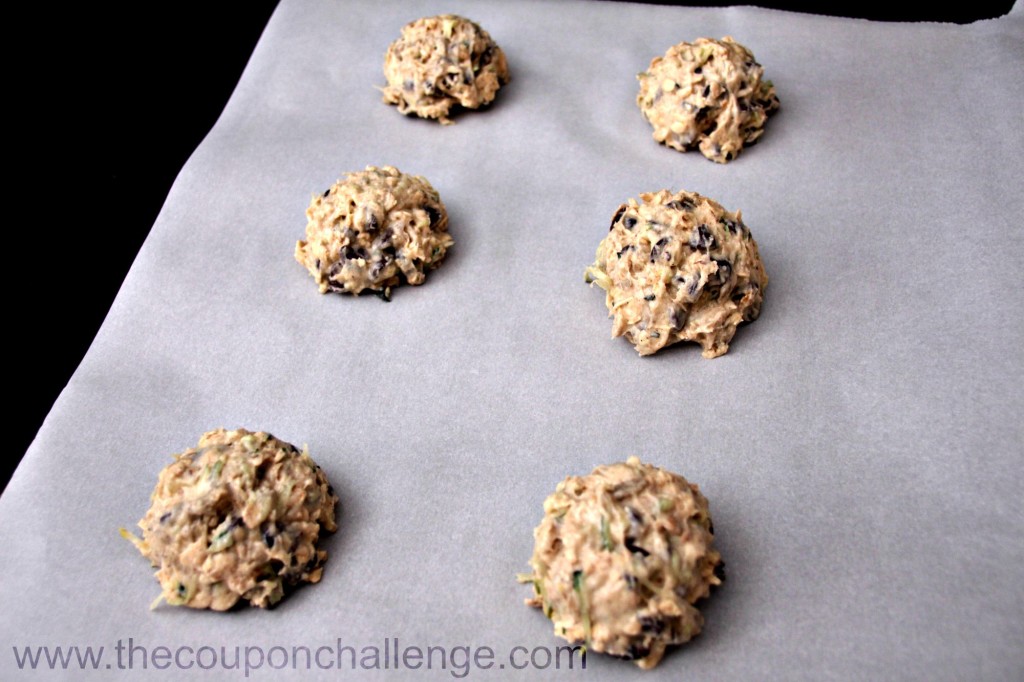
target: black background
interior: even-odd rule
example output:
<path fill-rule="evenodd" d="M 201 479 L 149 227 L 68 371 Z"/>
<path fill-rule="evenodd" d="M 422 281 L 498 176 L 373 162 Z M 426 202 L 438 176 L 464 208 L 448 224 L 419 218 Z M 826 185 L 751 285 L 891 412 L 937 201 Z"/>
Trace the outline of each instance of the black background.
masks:
<path fill-rule="evenodd" d="M 163 203 L 176 174 L 218 118 L 277 2 L 264 0 L 240 0 L 211 3 L 133 3 L 91 4 L 74 10 L 34 9 L 34 15 L 8 23 L 8 30 L 27 46 L 8 63 L 8 114 L 13 117 L 7 133 L 10 175 L 17 178 L 7 196 L 24 208 L 12 210 L 14 243 L 9 248 L 5 272 L 14 309 L 5 334 L 13 347 L 7 356 L 8 392 L 14 405 L 11 421 L 14 436 L 10 453 L 0 460 L 0 487 L 7 481 L 60 392 L 83 357 Z M 893 3 L 879 7 L 852 2 L 804 3 L 767 1 L 760 6 L 881 20 L 971 21 L 1006 14 L 1013 0 L 986 1 L 948 6 Z M 662 1 L 650 4 L 728 5 L 733 3 Z M 82 448 L 89 448 L 90 434 L 82 433 Z"/>

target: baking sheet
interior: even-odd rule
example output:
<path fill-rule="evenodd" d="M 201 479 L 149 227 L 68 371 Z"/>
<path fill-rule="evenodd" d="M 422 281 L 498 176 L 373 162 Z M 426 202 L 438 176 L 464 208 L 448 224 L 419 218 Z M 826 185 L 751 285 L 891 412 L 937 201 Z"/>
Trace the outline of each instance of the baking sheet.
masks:
<path fill-rule="evenodd" d="M 971 25 L 885 24 L 746 8 L 698 9 L 591 2 L 327 2 L 283 0 L 217 125 L 185 166 L 88 354 L 56 404 L 0 501 L 1 677 L 40 679 L 68 672 L 19 671 L 14 649 L 45 645 L 106 647 L 94 677 L 119 679 L 167 672 L 118 669 L 116 642 L 154 648 L 339 646 L 491 646 L 495 667 L 465 671 L 475 679 L 642 676 L 631 664 L 592 654 L 585 670 L 512 670 L 508 652 L 563 645 L 513 576 L 527 567 L 543 499 L 563 477 L 635 454 L 697 481 L 709 498 L 728 581 L 704 606 L 706 630 L 642 679 L 1020 679 L 1024 672 L 1024 537 L 1021 320 L 1024 13 Z M 206 430 L 220 426 L 262 429 L 309 447 L 343 498 L 343 513 L 321 584 L 298 591 L 273 611 L 201 612 L 148 605 L 159 591 L 148 564 L 116 531 L 142 518 L 159 469 Z M 744 211 L 771 277 L 760 321 L 740 329 L 728 355 L 708 362 L 689 344 L 641 360 L 624 340 L 610 340 L 602 291 L 585 287 L 581 276 L 619 203 L 643 191 L 683 187 Z M 397 289 L 392 302 L 322 295 L 291 255 L 310 195 L 370 163 L 427 176 L 447 203 L 456 247 L 424 286 Z M 657 145 L 634 103 L 637 73 L 673 42 L 731 34 L 754 51 L 783 102 L 761 142 L 725 167 Z M 448 10 L 480 22 L 506 50 L 514 79 L 488 111 L 461 115 L 453 127 L 407 118 L 379 102 L 382 54 L 406 21 Z M 248 673 L 253 677 L 451 679 L 461 668 L 379 671 L 271 669 L 277 658 Z M 245 672 L 213 668 L 203 676 L 235 679 Z"/>

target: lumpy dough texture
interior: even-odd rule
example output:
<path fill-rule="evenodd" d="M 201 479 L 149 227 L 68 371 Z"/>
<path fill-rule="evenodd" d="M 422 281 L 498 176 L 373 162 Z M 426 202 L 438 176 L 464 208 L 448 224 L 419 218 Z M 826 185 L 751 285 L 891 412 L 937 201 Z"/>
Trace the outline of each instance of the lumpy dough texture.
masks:
<path fill-rule="evenodd" d="M 738 156 L 744 145 L 751 145 L 762 135 L 768 115 L 780 107 L 772 81 L 762 79 L 763 69 L 748 49 L 727 36 L 719 40 L 700 38 L 693 43 L 680 43 L 668 49 L 665 55 L 653 59 L 648 70 L 638 75 L 641 88 L 636 102 L 654 129 L 653 139 L 684 152 L 697 146 L 706 158 L 724 164 Z"/>
<path fill-rule="evenodd" d="M 138 524 L 144 533 L 141 540 L 122 529 L 123 534 L 158 568 L 156 575 L 162 587 L 161 599 L 172 605 L 225 610 L 243 599 L 258 607 L 268 607 L 282 599 L 286 586 L 319 582 L 327 553 L 317 547 L 321 531 L 336 531 L 335 506 L 338 500 L 322 470 L 305 452 L 264 432 L 220 429 L 203 434 L 197 446 L 175 456 L 175 461 L 161 472 L 147 514 Z"/>
<path fill-rule="evenodd" d="M 712 200 L 695 193 L 662 191 L 640 194 L 641 204 L 632 199 L 619 207 L 613 217 L 609 233 L 598 246 L 595 263 L 586 270 L 586 280 L 606 290 L 606 304 L 613 321 L 612 337 L 625 336 L 642 356 L 652 354 L 666 346 L 686 339 L 701 344 L 704 358 L 713 358 L 726 353 L 739 323 L 757 319 L 768 280 L 756 244 L 739 211 L 733 214 Z"/>
<path fill-rule="evenodd" d="M 530 562 L 533 572 L 520 580 L 533 583 L 535 596 L 526 603 L 539 608 L 553 621 L 555 634 L 573 643 L 585 643 L 588 649 L 634 660 L 642 669 L 656 666 L 668 646 L 685 642 L 700 632 L 704 620 L 693 603 L 709 594 L 711 586 L 720 584 L 720 554 L 712 548 L 713 532 L 707 501 L 697 487 L 680 476 L 630 457 L 626 462 L 597 467 L 589 476 L 568 476 L 544 502 L 544 518 L 534 532 L 535 548 Z"/>
<path fill-rule="evenodd" d="M 386 300 L 390 300 L 391 288 L 403 282 L 415 285 L 424 283 L 426 270 L 436 268 L 454 242 L 448 232 L 448 215 L 436 190 L 423 177 L 404 174 L 390 166 L 379 168 L 370 166 L 364 171 L 347 174 L 322 195 L 313 198 L 307 212 L 306 240 L 296 243 L 295 258 L 311 272 L 322 294 L 330 291 L 355 294 L 368 290 Z"/>
<path fill-rule="evenodd" d="M 505 55 L 487 32 L 474 22 L 456 15 L 442 15 L 417 20 L 403 27 L 400 38 L 390 45 L 385 57 L 384 71 L 388 84 L 382 91 L 385 103 L 397 105 L 400 112 L 438 120 L 443 124 L 449 124 L 448 115 L 453 106 L 476 109 L 491 102 L 501 86 L 507 83 L 510 77 Z"/>

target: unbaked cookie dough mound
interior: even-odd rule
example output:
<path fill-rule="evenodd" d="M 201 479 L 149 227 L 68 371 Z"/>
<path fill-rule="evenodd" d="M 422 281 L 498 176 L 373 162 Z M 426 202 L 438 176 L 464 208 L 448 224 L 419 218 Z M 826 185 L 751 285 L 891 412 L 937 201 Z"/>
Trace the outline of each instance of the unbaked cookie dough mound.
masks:
<path fill-rule="evenodd" d="M 553 621 L 555 634 L 573 643 L 584 643 L 588 649 L 630 659 L 643 669 L 656 666 L 668 646 L 685 642 L 700 632 L 704 619 L 693 603 L 708 595 L 712 586 L 720 584 L 720 555 L 713 547 L 713 529 L 707 501 L 698 488 L 680 476 L 630 457 L 626 462 L 597 467 L 589 476 L 568 476 L 544 502 L 544 518 L 534 532 L 535 546 L 530 563 L 533 572 L 519 577 L 522 582 L 533 582 L 535 595 L 525 603 L 541 609 Z"/>
<path fill-rule="evenodd" d="M 203 434 L 197 446 L 175 456 L 175 461 L 162 471 L 151 497 L 151 507 L 138 525 L 143 531 L 141 540 L 124 529 L 120 530 L 158 569 L 156 576 L 163 590 L 154 607 L 163 599 L 169 604 L 223 611 L 243 600 L 254 606 L 268 608 L 280 600 L 289 586 L 319 582 L 327 553 L 318 547 L 321 531 L 336 531 L 335 508 L 338 500 L 324 473 L 307 453 L 264 432 L 220 429 Z"/>
<path fill-rule="evenodd" d="M 639 74 L 640 88 L 637 103 L 654 129 L 653 136 L 655 140 L 679 151 L 686 151 L 697 146 L 705 157 L 719 163 L 725 163 L 737 157 L 744 146 L 753 144 L 763 133 L 767 116 L 780 107 L 772 81 L 763 79 L 763 68 L 755 60 L 750 50 L 727 36 L 719 40 L 700 38 L 692 43 L 683 42 L 669 48 L 665 55 L 653 59 L 648 70 Z"/>
<path fill-rule="evenodd" d="M 598 246 L 595 263 L 586 269 L 585 280 L 606 290 L 606 304 L 613 321 L 612 337 L 625 336 L 641 355 L 650 355 L 673 343 L 692 340 L 702 345 L 704 358 L 714 358 L 726 353 L 739 324 L 757 319 L 768 280 L 756 244 L 739 211 L 732 214 L 716 202 L 697 193 L 660 191 L 640 194 L 640 203 L 633 199 L 620 206 L 612 218 L 610 231 Z"/>
<path fill-rule="evenodd" d="M 451 124 L 448 114 L 455 105 L 468 109 L 477 109 L 491 102 L 501 86 L 509 82 L 510 76 L 505 55 L 487 32 L 474 22 L 456 15 L 441 15 L 417 20 L 403 27 L 400 38 L 390 45 L 385 57 L 384 72 L 389 85 L 382 89 L 384 103 L 397 105 L 400 112 L 438 120 L 443 124 Z"/>
<path fill-rule="evenodd" d="M 321 195 L 313 198 L 307 212 L 306 240 L 297 242 L 294 256 L 311 274 L 318 284 L 321 293 L 332 292 L 358 294 L 367 290 L 389 301 L 392 287 L 403 282 L 414 285 L 423 284 L 427 271 L 438 266 L 454 241 L 447 231 L 449 217 L 437 192 L 424 177 L 405 174 L 390 166 L 379 168 L 368 166 L 365 171 L 350 173 Z"/>

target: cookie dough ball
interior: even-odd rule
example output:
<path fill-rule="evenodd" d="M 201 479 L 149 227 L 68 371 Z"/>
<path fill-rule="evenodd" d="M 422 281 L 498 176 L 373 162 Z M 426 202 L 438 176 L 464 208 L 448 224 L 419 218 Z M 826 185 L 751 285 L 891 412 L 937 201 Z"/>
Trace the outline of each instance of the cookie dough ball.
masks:
<path fill-rule="evenodd" d="M 476 109 L 491 102 L 501 86 L 509 82 L 510 78 L 505 55 L 487 32 L 474 22 L 456 15 L 441 15 L 417 20 L 404 27 L 400 38 L 390 45 L 385 57 L 384 72 L 389 85 L 382 89 L 384 103 L 397 105 L 400 112 L 439 120 L 443 125 L 452 123 L 446 116 L 454 105 L 468 109 Z"/>
<path fill-rule="evenodd" d="M 665 55 L 653 59 L 648 70 L 638 75 L 641 88 L 636 102 L 654 129 L 653 138 L 679 151 L 686 151 L 698 146 L 704 157 L 723 164 L 737 157 L 744 145 L 751 145 L 762 135 L 767 117 L 780 106 L 771 80 L 762 80 L 763 69 L 748 49 L 727 36 L 720 40 L 700 38 L 693 43 L 684 42 L 669 48 Z"/>
<path fill-rule="evenodd" d="M 335 506 L 338 501 L 321 468 L 303 451 L 264 432 L 220 429 L 203 434 L 197 446 L 175 456 L 175 461 L 161 472 L 146 516 L 138 523 L 143 532 L 142 540 L 120 529 L 158 569 L 156 576 L 164 590 L 153 606 L 162 599 L 171 605 L 226 610 L 242 599 L 265 609 L 281 600 L 287 587 L 320 580 L 327 552 L 317 547 L 321 531 L 336 531 Z"/>
<path fill-rule="evenodd" d="M 573 643 L 584 643 L 588 649 L 634 660 L 642 669 L 656 666 L 668 646 L 685 642 L 700 632 L 704 620 L 693 604 L 720 583 L 721 555 L 713 548 L 713 530 L 707 501 L 696 486 L 680 476 L 631 458 L 624 463 L 597 467 L 589 476 L 568 476 L 544 502 L 544 518 L 534 532 L 535 548 L 530 562 L 533 572 L 520 579 L 533 584 L 535 596 L 525 603 L 539 608 L 553 621 L 555 634 Z"/>
<path fill-rule="evenodd" d="M 613 321 L 612 337 L 625 336 L 642 356 L 652 354 L 670 344 L 685 340 L 700 343 L 706 359 L 725 354 L 739 324 L 757 319 L 768 280 L 756 244 L 739 211 L 733 214 L 712 200 L 695 193 L 662 191 L 640 194 L 640 203 L 633 199 L 620 206 L 612 218 L 610 231 L 598 246 L 595 263 L 586 270 L 585 279 L 606 290 L 606 304 Z"/>
<path fill-rule="evenodd" d="M 437 267 L 454 241 L 447 232 L 448 215 L 437 191 L 423 177 L 404 174 L 390 166 L 379 168 L 369 166 L 365 171 L 350 173 L 321 195 L 313 198 L 307 212 L 306 240 L 296 243 L 295 258 L 311 272 L 322 294 L 330 291 L 355 294 L 368 290 L 385 300 L 390 300 L 391 288 L 403 282 L 416 285 L 424 282 L 427 270 Z"/>

